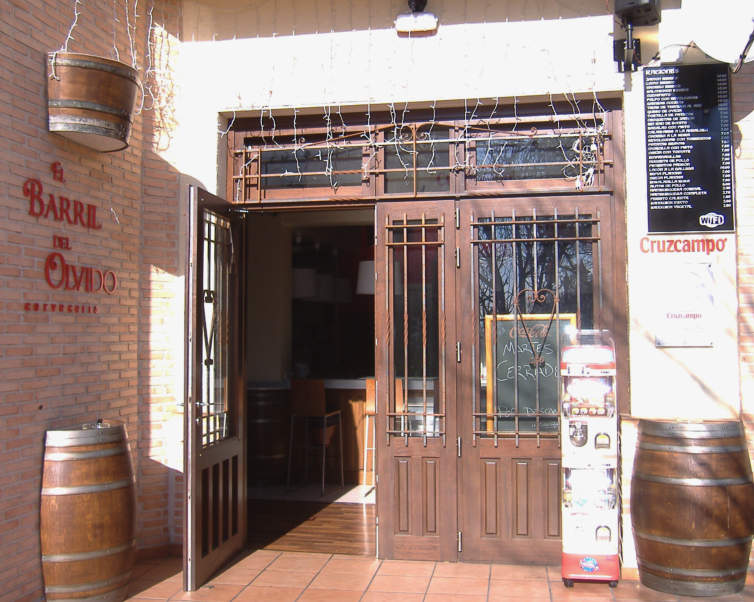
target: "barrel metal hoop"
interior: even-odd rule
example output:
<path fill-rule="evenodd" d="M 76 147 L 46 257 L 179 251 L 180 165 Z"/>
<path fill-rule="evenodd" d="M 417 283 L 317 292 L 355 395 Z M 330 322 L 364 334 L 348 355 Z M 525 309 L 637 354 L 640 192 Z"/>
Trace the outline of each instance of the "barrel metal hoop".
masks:
<path fill-rule="evenodd" d="M 44 457 L 44 461 L 58 462 L 84 460 L 108 457 L 125 454 L 127 449 L 123 446 L 108 449 L 80 452 L 55 452 L 45 453 Z"/>
<path fill-rule="evenodd" d="M 645 571 L 640 573 L 641 584 L 653 589 L 678 595 L 706 597 L 727 595 L 741 591 L 745 584 L 745 574 L 734 580 L 717 582 L 713 581 L 693 581 L 678 579 L 664 578 Z"/>
<path fill-rule="evenodd" d="M 129 543 L 119 546 L 90 552 L 57 554 L 42 554 L 42 561 L 54 563 L 57 562 L 74 562 L 87 560 L 114 555 L 127 551 L 135 547 L 136 540 L 134 539 Z"/>
<path fill-rule="evenodd" d="M 100 589 L 129 580 L 131 575 L 131 570 L 103 581 L 90 583 L 54 586 L 46 586 L 44 591 L 48 594 L 59 593 L 72 593 L 85 592 L 89 590 L 95 590 Z"/>
<path fill-rule="evenodd" d="M 695 547 L 723 547 L 749 543 L 752 539 L 752 535 L 740 538 L 716 539 L 717 540 L 703 539 L 682 539 L 650 534 L 634 530 L 635 537 L 651 541 L 673 545 Z"/>
<path fill-rule="evenodd" d="M 88 101 L 69 99 L 48 99 L 48 107 L 53 108 L 61 108 L 90 110 L 110 114 L 130 120 L 131 113 L 132 112 Z"/>
<path fill-rule="evenodd" d="M 750 477 L 737 477 L 713 479 L 693 478 L 668 477 L 641 473 L 635 473 L 634 477 L 647 481 L 666 484 L 692 486 L 724 486 L 743 485 L 753 483 Z"/>
<path fill-rule="evenodd" d="M 639 434 L 664 437 L 670 436 L 691 439 L 729 438 L 742 436 L 743 432 L 740 422 L 735 421 L 713 422 L 702 422 L 696 423 L 663 421 L 639 420 Z"/>
<path fill-rule="evenodd" d="M 121 441 L 125 438 L 122 426 L 113 426 L 111 427 L 84 429 L 56 430 L 51 430 L 46 432 L 46 445 L 50 447 L 64 447 L 88 445 L 94 445 L 104 443 L 112 443 Z"/>
<path fill-rule="evenodd" d="M 50 132 L 63 131 L 69 131 L 88 133 L 95 133 L 112 137 L 113 133 L 119 136 L 124 136 L 129 132 L 131 124 L 125 121 L 119 123 L 85 117 L 70 115 L 50 115 L 48 121 L 48 128 Z"/>
<path fill-rule="evenodd" d="M 132 68 L 125 65 L 117 65 L 77 58 L 69 58 L 56 55 L 54 67 L 73 67 L 85 69 L 90 69 L 114 74 L 128 79 L 138 84 L 137 72 Z"/>
<path fill-rule="evenodd" d="M 131 479 L 124 479 L 122 480 L 99 484 L 65 487 L 56 487 L 42 488 L 41 495 L 71 495 L 93 493 L 115 490 L 131 486 Z"/>
<path fill-rule="evenodd" d="M 706 569 L 690 569 L 662 566 L 642 560 L 638 563 L 649 570 L 665 572 L 675 576 L 692 577 L 725 577 L 747 572 L 748 564 L 741 567 L 720 570 Z"/>
<path fill-rule="evenodd" d="M 659 451 L 676 452 L 690 454 L 723 453 L 729 453 L 746 451 L 746 447 L 740 445 L 730 446 L 708 446 L 690 445 L 686 446 L 682 445 L 664 445 L 641 441 L 638 446 L 641 449 Z"/>

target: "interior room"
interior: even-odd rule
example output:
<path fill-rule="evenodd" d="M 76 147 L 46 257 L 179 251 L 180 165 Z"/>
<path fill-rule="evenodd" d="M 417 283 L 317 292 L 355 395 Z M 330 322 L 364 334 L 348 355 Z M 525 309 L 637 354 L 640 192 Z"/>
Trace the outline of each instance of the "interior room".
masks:
<path fill-rule="evenodd" d="M 246 348 L 248 482 L 250 543 L 263 547 L 302 551 L 320 551 L 318 546 L 337 547 L 341 553 L 374 554 L 373 387 L 374 363 L 374 327 L 373 210 L 367 209 L 310 212 L 286 211 L 247 215 Z"/>

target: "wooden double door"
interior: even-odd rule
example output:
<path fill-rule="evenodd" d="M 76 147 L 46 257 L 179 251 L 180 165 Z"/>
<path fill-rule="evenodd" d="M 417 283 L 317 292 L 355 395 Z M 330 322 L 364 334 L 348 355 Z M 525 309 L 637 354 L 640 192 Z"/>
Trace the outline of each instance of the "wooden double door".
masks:
<path fill-rule="evenodd" d="M 376 428 L 379 479 L 377 488 L 378 556 L 388 558 L 550 563 L 560 560 L 560 463 L 559 418 L 557 409 L 559 354 L 571 328 L 610 330 L 620 350 L 625 334 L 621 279 L 624 262 L 620 224 L 611 195 L 584 195 L 378 204 L 375 227 L 377 423 Z"/>

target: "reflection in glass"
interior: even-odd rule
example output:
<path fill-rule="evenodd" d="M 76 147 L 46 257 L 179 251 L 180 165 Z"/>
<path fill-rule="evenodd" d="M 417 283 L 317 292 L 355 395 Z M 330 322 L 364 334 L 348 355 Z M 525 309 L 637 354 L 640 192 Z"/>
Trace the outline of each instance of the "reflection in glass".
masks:
<path fill-rule="evenodd" d="M 197 401 L 197 413 L 201 429 L 201 443 L 204 448 L 229 436 L 228 411 L 229 332 L 227 321 L 222 318 L 228 315 L 230 280 L 229 270 L 231 247 L 231 237 L 230 222 L 206 210 L 203 214 L 201 238 L 202 277 L 199 305 L 199 316 L 201 337 L 201 362 L 199 368 L 201 379 L 200 397 Z"/>
<path fill-rule="evenodd" d="M 565 135 L 563 136 L 537 136 L 529 138 L 478 140 L 476 144 L 477 182 L 501 180 L 521 180 L 534 179 L 571 178 L 579 175 L 580 159 L 583 166 L 584 159 L 578 149 L 580 140 L 578 135 Z"/>
<path fill-rule="evenodd" d="M 587 215 L 481 218 L 476 222 L 475 237 L 478 307 L 481 409 L 476 429 L 480 434 L 501 433 L 556 433 L 558 428 L 557 406 L 559 363 L 559 348 L 569 325 L 587 328 L 594 328 L 594 264 L 593 251 L 596 220 Z M 531 291 L 548 291 L 538 303 Z"/>
<path fill-rule="evenodd" d="M 262 179 L 264 189 L 313 188 L 348 186 L 360 186 L 362 175 L 362 147 L 345 147 L 332 145 L 315 148 L 303 147 L 290 150 L 265 150 L 262 155 L 262 174 L 269 176 Z"/>
<path fill-rule="evenodd" d="M 395 379 L 394 410 L 396 414 L 392 432 L 399 434 L 434 436 L 441 433 L 440 416 L 442 412 L 437 385 L 441 370 L 439 356 L 440 340 L 439 319 L 440 290 L 439 285 L 440 263 L 439 236 L 436 220 L 420 222 L 410 220 L 406 222 L 394 222 L 390 246 L 392 258 L 393 342 L 393 374 Z"/>
<path fill-rule="evenodd" d="M 413 143 L 413 130 L 408 127 L 391 129 L 385 148 L 385 165 L 388 170 L 398 170 L 385 173 L 385 193 L 413 193 L 414 157 L 416 158 L 416 193 L 449 191 L 449 142 L 437 142 L 448 139 L 449 129 L 431 126 L 425 126 L 417 129 L 416 136 L 416 147 Z"/>

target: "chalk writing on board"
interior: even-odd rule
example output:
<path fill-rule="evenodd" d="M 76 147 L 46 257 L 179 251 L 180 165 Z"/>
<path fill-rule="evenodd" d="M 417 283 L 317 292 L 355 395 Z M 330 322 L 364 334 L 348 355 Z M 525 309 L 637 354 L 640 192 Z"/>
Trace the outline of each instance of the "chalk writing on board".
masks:
<path fill-rule="evenodd" d="M 490 416 L 495 415 L 499 418 L 520 417 L 553 416 L 557 414 L 559 367 L 559 348 L 567 341 L 566 328 L 575 325 L 575 314 L 559 314 L 549 329 L 550 315 L 524 314 L 516 316 L 510 315 L 485 316 L 486 365 L 487 369 L 486 413 Z M 544 362 L 538 366 L 531 361 L 535 356 L 543 358 Z M 520 322 L 526 320 L 526 331 Z M 527 330 L 532 343 L 525 337 Z"/>

